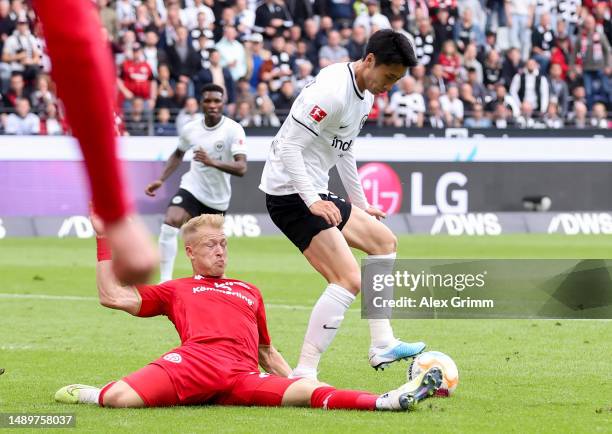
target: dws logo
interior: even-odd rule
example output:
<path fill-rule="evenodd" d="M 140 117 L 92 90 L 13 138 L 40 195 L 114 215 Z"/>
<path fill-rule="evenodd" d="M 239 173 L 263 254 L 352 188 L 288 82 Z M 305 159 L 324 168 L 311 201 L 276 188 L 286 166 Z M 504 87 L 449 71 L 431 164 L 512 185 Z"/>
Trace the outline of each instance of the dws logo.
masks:
<path fill-rule="evenodd" d="M 261 235 L 261 229 L 255 216 L 247 214 L 243 215 L 225 215 L 224 231 L 226 236 L 231 237 L 231 236 L 240 237 L 246 236 L 247 237 L 257 237 Z"/>
<path fill-rule="evenodd" d="M 58 238 L 63 238 L 67 236 L 70 236 L 72 231 L 74 230 L 75 234 L 78 238 L 89 238 L 95 235 L 93 228 L 90 221 L 88 217 L 84 216 L 72 216 L 64 220 L 58 233 Z"/>
<path fill-rule="evenodd" d="M 435 204 L 427 205 L 423 203 L 423 173 L 414 171 L 411 175 L 411 215 L 424 216 L 440 214 L 466 214 L 468 211 L 468 191 L 464 189 L 450 188 L 453 186 L 464 187 L 467 183 L 468 179 L 463 173 L 457 172 L 449 172 L 445 173 L 437 180 L 435 188 Z M 448 200 L 450 191 L 450 201 Z"/>
<path fill-rule="evenodd" d="M 450 214 L 438 216 L 434 222 L 430 232 L 433 235 L 444 233 L 452 236 L 465 235 L 500 235 L 503 231 L 496 214 L 490 213 L 470 213 L 468 214 Z"/>
<path fill-rule="evenodd" d="M 612 215 L 608 213 L 562 213 L 555 216 L 550 223 L 547 231 L 549 234 L 556 233 L 563 233 L 567 235 L 588 234 L 612 234 Z"/>

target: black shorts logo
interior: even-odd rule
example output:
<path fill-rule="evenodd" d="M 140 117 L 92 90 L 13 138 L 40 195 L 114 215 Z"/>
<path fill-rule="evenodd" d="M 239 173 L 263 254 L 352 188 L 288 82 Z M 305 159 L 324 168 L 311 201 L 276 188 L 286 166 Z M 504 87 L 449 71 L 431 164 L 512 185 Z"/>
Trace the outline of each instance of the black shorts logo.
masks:
<path fill-rule="evenodd" d="M 183 198 L 180 196 L 177 196 L 173 197 L 171 202 L 176 205 L 181 204 L 183 202 Z"/>

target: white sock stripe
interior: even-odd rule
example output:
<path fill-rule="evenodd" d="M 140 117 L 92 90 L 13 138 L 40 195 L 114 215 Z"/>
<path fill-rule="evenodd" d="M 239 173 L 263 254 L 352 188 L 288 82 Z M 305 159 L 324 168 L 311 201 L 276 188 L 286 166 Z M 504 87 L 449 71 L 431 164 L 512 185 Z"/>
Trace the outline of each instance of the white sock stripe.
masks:
<path fill-rule="evenodd" d="M 368 254 L 367 259 L 395 259 L 398 253 L 394 252 L 393 253 L 381 255 L 369 255 Z"/>

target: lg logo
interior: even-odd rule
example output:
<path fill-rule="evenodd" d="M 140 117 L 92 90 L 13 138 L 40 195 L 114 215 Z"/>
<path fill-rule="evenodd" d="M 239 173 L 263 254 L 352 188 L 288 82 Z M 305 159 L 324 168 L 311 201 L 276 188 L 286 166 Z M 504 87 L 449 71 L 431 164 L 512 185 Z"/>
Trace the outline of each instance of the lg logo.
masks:
<path fill-rule="evenodd" d="M 423 173 L 414 171 L 411 175 L 411 214 L 419 216 L 424 216 L 440 214 L 464 214 L 468 212 L 468 191 L 456 187 L 464 187 L 467 183 L 467 177 L 463 174 L 459 172 L 448 172 L 443 174 L 436 183 L 435 190 L 435 204 L 424 204 L 423 195 Z M 448 200 L 449 196 L 450 191 L 450 201 Z"/>

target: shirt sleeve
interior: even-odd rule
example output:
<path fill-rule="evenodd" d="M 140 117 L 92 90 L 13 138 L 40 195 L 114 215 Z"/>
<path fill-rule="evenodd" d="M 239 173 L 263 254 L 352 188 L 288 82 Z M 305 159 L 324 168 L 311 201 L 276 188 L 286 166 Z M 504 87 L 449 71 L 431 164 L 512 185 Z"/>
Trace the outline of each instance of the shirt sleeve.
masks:
<path fill-rule="evenodd" d="M 170 308 L 173 291 L 172 287 L 166 284 L 162 284 L 158 285 L 145 285 L 137 286 L 136 288 L 142 298 L 140 309 L 137 316 L 142 317 L 151 317 L 159 315 L 168 315 L 170 311 Z"/>
<path fill-rule="evenodd" d="M 265 306 L 263 300 L 260 294 L 259 300 L 259 304 L 256 315 L 257 317 L 257 322 L 259 338 L 259 345 L 270 345 L 271 341 L 268 330 L 266 317 Z"/>
<path fill-rule="evenodd" d="M 189 134 L 190 128 L 188 128 L 184 127 L 180 134 L 179 139 L 178 149 L 183 152 L 185 152 L 192 148 L 193 145 L 189 137 Z"/>
<path fill-rule="evenodd" d="M 368 208 L 368 203 L 361 184 L 357 169 L 355 157 L 351 149 L 338 160 L 336 165 L 340 178 L 352 204 L 364 210 Z"/>
<path fill-rule="evenodd" d="M 237 125 L 235 129 L 234 135 L 232 139 L 231 152 L 233 156 L 240 154 L 247 155 L 247 151 L 246 138 L 244 130 L 240 125 Z"/>

